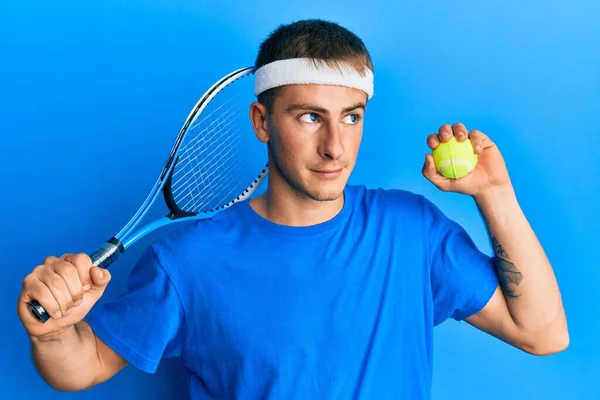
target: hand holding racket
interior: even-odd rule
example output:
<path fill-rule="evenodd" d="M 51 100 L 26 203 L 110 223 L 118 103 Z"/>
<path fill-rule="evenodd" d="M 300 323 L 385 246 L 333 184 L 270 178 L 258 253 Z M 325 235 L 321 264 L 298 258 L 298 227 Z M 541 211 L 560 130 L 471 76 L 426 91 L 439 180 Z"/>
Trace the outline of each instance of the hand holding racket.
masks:
<path fill-rule="evenodd" d="M 149 233 L 168 224 L 208 217 L 240 201 L 247 200 L 259 186 L 268 173 L 266 146 L 255 137 L 249 118 L 249 106 L 255 100 L 254 93 L 253 67 L 238 69 L 225 76 L 208 89 L 195 105 L 179 132 L 159 177 L 143 204 L 122 230 L 89 255 L 68 256 L 60 262 L 56 259 L 50 258 L 25 279 L 19 303 L 19 314 L 27 329 L 31 322 L 47 322 L 51 317 L 48 311 L 55 313 L 59 309 L 74 305 L 78 299 L 69 289 L 77 291 L 68 285 L 77 286 L 77 278 L 84 286 L 87 279 L 98 285 L 92 293 L 84 292 L 83 299 L 78 311 L 58 319 L 64 318 L 62 323 L 56 322 L 55 328 L 72 325 L 82 319 L 100 297 L 104 289 L 102 279 L 111 278 L 107 270 L 105 276 L 96 282 L 95 275 L 113 264 L 124 251 L 137 241 Z M 162 193 L 168 211 L 166 216 L 139 228 L 141 221 Z M 26 316 L 24 310 L 28 310 L 31 314 Z"/>
<path fill-rule="evenodd" d="M 93 266 L 90 258 L 84 254 L 67 254 L 58 258 L 50 256 L 45 259 L 43 264 L 35 268 L 33 272 L 25 278 L 18 308 L 18 314 L 30 336 L 39 337 L 62 330 L 81 321 L 101 297 L 111 279 L 109 271 Z M 41 324 L 35 319 L 31 318 L 29 306 L 33 299 L 38 299 L 39 304 L 44 304 L 44 310 L 51 318 L 45 324 Z"/>

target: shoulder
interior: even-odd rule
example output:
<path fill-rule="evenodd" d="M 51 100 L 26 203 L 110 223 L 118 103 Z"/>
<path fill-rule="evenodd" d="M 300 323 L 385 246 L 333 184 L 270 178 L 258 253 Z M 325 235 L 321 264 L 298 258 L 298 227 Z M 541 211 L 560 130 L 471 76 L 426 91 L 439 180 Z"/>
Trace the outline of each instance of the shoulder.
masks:
<path fill-rule="evenodd" d="M 404 226 L 413 229 L 424 229 L 424 230 L 437 229 L 455 223 L 446 216 L 446 215 L 433 201 L 421 194 L 402 189 L 367 188 L 366 186 L 358 185 L 348 187 L 352 200 L 355 211 L 360 214 L 364 214 L 366 218 L 380 220 L 392 220 L 400 223 Z"/>
<path fill-rule="evenodd" d="M 391 188 L 369 188 L 363 185 L 348 185 L 348 191 L 351 195 L 356 205 L 360 205 L 374 210 L 381 209 L 387 213 L 392 212 L 399 212 L 420 213 L 426 210 L 430 203 L 423 195 L 402 189 Z"/>
<path fill-rule="evenodd" d="M 166 232 L 153 240 L 150 245 L 155 255 L 164 268 L 170 269 L 175 265 L 197 262 L 199 255 L 208 256 L 218 248 L 224 246 L 231 247 L 231 244 L 243 230 L 241 222 L 236 210 L 231 207 L 208 217 L 182 222 L 176 222 L 170 227 L 165 228 Z"/>

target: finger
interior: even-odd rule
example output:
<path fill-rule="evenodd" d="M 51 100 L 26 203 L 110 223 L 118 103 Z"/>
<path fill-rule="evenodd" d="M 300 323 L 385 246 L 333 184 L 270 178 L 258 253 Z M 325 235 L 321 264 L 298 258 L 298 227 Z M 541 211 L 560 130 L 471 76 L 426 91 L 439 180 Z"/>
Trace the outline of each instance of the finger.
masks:
<path fill-rule="evenodd" d="M 429 147 L 433 150 L 433 149 L 437 148 L 440 143 L 437 133 L 436 135 L 435 133 L 430 135 L 427 138 L 427 143 Z"/>
<path fill-rule="evenodd" d="M 105 269 L 98 267 L 94 267 L 90 270 L 90 274 L 92 281 L 92 289 L 99 290 L 97 289 L 103 290 L 107 286 L 111 279 L 111 275 L 109 271 Z"/>
<path fill-rule="evenodd" d="M 83 286 L 83 290 L 86 291 L 90 289 L 92 282 L 90 275 L 90 270 L 92 267 L 92 263 L 91 259 L 87 254 L 83 253 L 78 253 L 76 254 L 70 254 L 65 256 L 64 260 L 74 265 L 77 270 L 80 280 Z"/>
<path fill-rule="evenodd" d="M 485 134 L 480 131 L 475 129 L 470 132 L 469 137 L 472 143 L 474 151 L 478 154 L 482 152 L 486 149 L 495 145 Z"/>
<path fill-rule="evenodd" d="M 431 154 L 426 154 L 425 162 L 422 169 L 422 173 L 426 179 L 427 179 L 432 183 L 439 189 L 445 191 L 449 189 L 451 183 L 449 179 L 440 174 L 436 169 L 433 157 Z"/>
<path fill-rule="evenodd" d="M 35 274 L 31 274 L 26 277 L 23 283 L 23 289 L 21 297 L 21 301 L 28 304 L 35 299 L 48 313 L 53 318 L 60 318 L 62 314 L 60 307 L 58 303 L 48 287 L 38 279 L 38 278 Z"/>
<path fill-rule="evenodd" d="M 452 130 L 454 135 L 459 142 L 465 141 L 468 137 L 468 132 L 464 124 L 457 122 L 452 126 Z"/>
<path fill-rule="evenodd" d="M 453 136 L 452 127 L 448 124 L 443 124 L 438 130 L 438 137 L 441 142 L 445 142 L 449 141 L 452 137 Z"/>
<path fill-rule="evenodd" d="M 47 265 L 51 264 L 57 260 L 58 260 L 58 258 L 54 256 L 48 256 L 43 260 L 43 264 L 46 265 Z"/>
<path fill-rule="evenodd" d="M 65 282 L 72 299 L 73 305 L 79 305 L 84 293 L 83 287 L 78 270 L 74 265 L 69 262 L 65 261 L 61 261 L 53 263 L 52 267 L 55 273 L 59 275 Z"/>
<path fill-rule="evenodd" d="M 49 268 L 46 268 L 40 273 L 38 277 L 41 282 L 48 287 L 48 288 L 58 304 L 62 314 L 65 316 L 72 306 L 73 302 L 65 280 L 53 270 Z"/>

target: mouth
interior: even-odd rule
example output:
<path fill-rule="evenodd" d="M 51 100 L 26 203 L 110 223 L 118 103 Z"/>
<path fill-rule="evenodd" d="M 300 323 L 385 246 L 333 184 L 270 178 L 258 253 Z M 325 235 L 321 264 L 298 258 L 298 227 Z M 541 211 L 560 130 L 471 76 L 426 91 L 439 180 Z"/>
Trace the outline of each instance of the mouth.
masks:
<path fill-rule="evenodd" d="M 339 168 L 341 169 L 331 169 L 315 170 L 311 170 L 312 172 L 320 178 L 329 180 L 338 178 L 341 174 L 343 170 L 343 168 Z"/>

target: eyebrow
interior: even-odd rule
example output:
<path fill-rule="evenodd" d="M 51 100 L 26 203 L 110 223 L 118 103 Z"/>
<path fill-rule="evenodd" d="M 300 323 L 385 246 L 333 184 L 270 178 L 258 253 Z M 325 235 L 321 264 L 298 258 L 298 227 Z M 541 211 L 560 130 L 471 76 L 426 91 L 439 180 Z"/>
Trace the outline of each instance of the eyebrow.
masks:
<path fill-rule="evenodd" d="M 294 103 L 289 106 L 286 110 L 288 112 L 299 110 L 313 111 L 325 114 L 329 113 L 328 109 L 307 103 Z M 365 103 L 360 102 L 343 109 L 342 112 L 343 113 L 359 109 L 366 109 Z"/>

